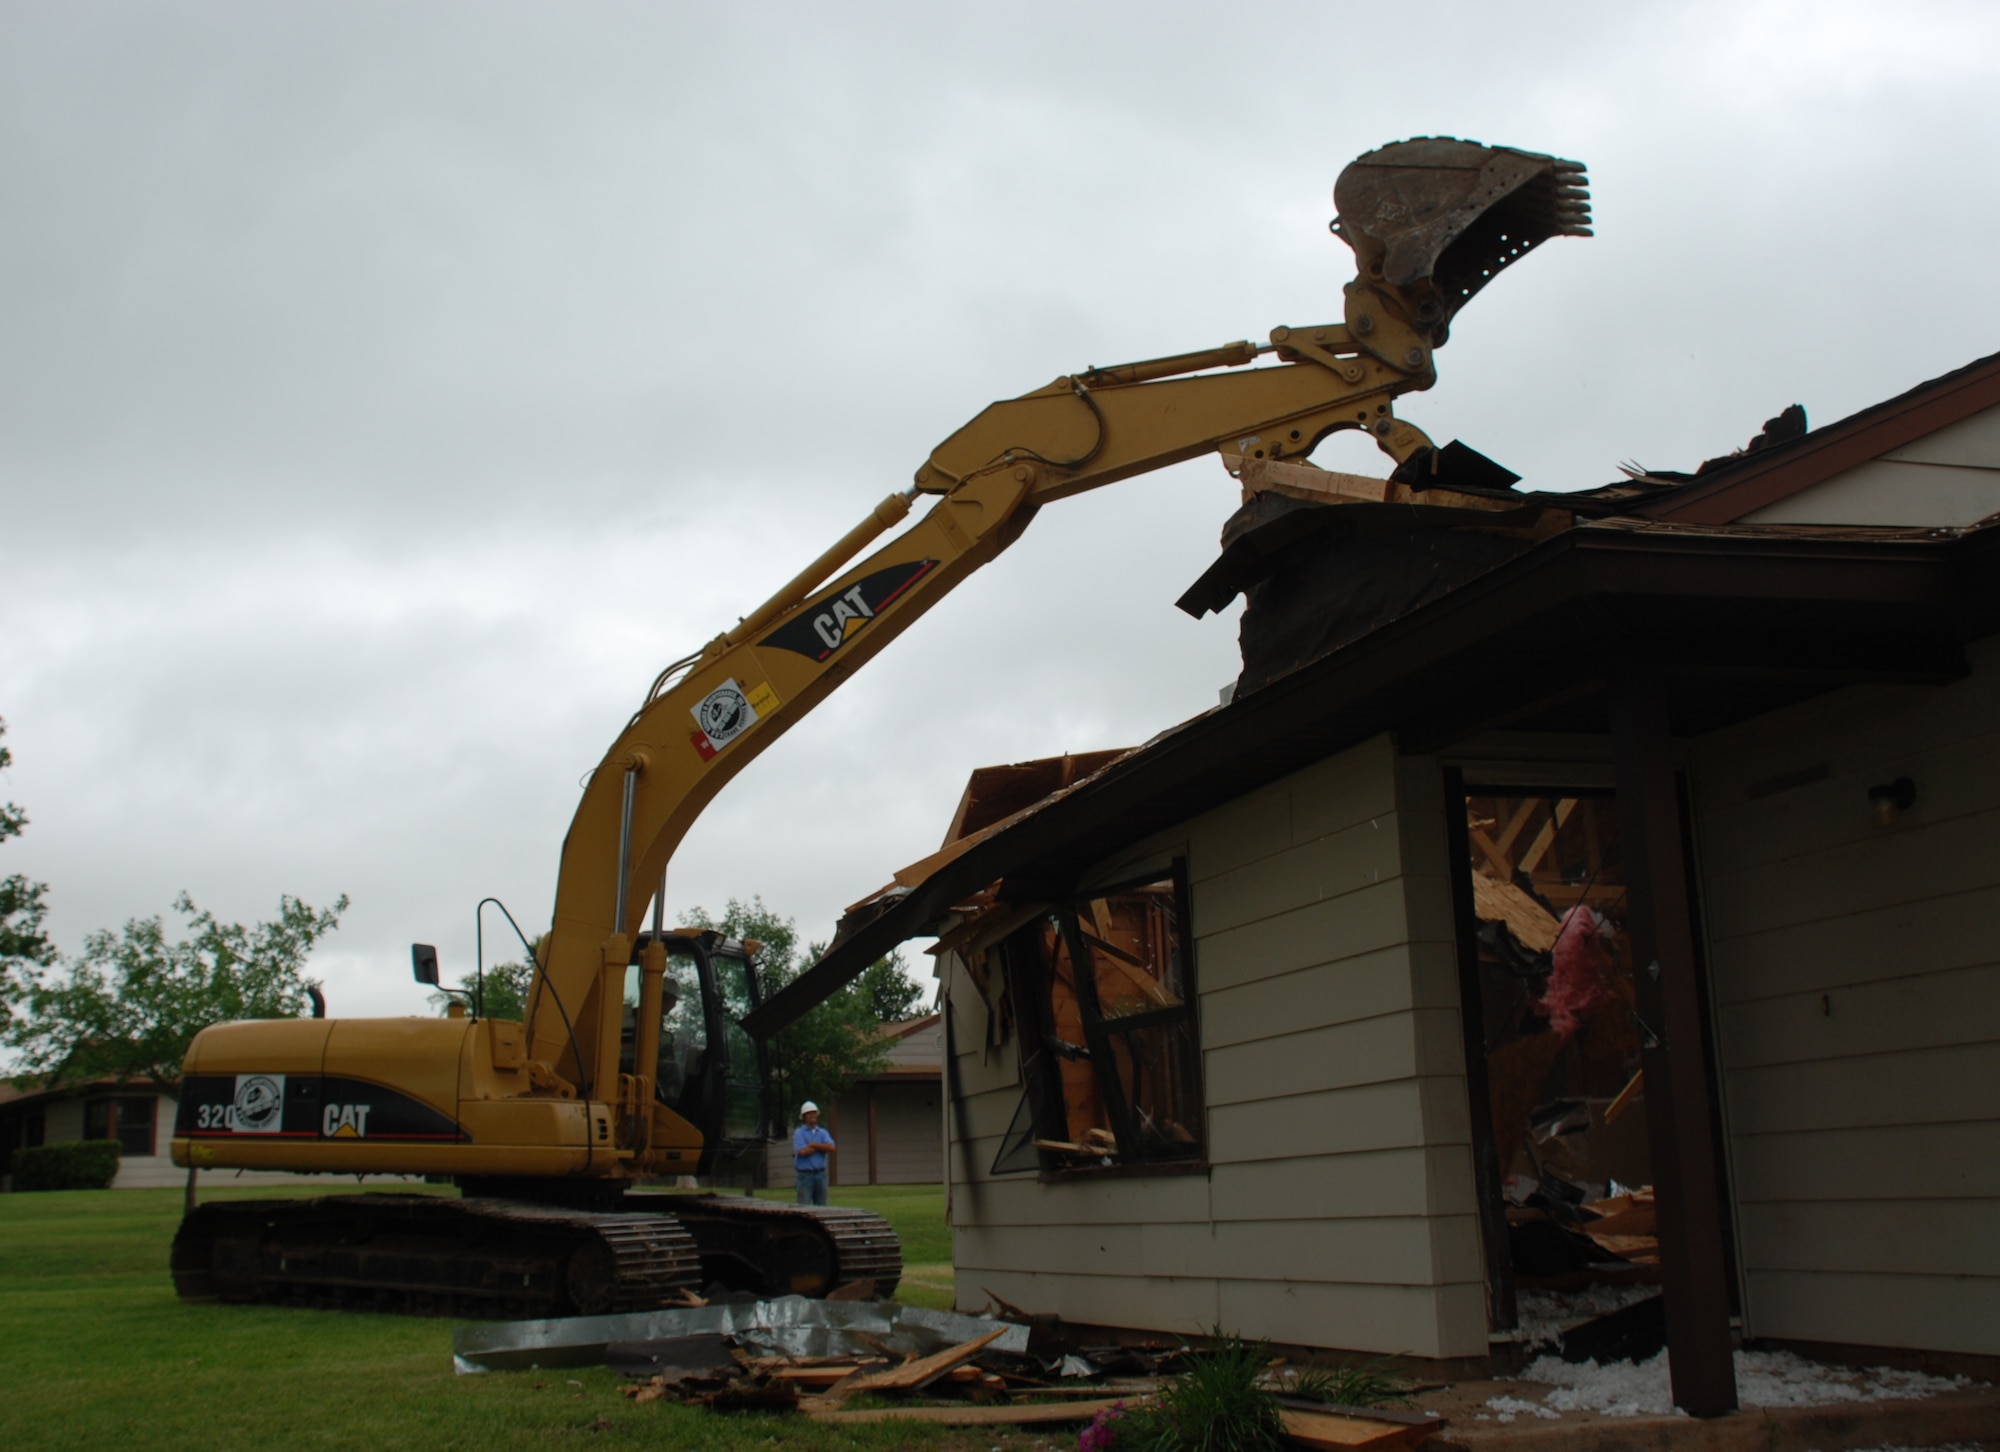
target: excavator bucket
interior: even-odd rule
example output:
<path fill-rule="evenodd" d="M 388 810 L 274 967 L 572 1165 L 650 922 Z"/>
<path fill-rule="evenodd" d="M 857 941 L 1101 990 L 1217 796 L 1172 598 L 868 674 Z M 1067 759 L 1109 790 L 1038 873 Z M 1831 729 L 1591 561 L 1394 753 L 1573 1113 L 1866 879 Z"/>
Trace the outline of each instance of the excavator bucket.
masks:
<path fill-rule="evenodd" d="M 1550 156 L 1449 138 L 1417 138 L 1387 145 L 1358 158 L 1343 170 L 1333 192 L 1338 213 L 1333 229 L 1353 248 L 1362 279 L 1397 290 L 1410 304 L 1413 321 L 1439 329 L 1487 282 L 1542 241 L 1556 235 L 1591 236 L 1587 179 L 1583 164 Z"/>

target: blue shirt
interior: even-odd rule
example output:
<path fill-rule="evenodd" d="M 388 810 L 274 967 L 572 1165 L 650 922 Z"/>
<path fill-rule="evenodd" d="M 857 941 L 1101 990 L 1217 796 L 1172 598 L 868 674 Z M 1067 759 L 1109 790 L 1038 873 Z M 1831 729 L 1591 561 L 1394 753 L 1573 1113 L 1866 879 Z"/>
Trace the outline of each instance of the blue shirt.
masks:
<path fill-rule="evenodd" d="M 836 1142 L 823 1127 L 800 1124 L 794 1131 L 793 1142 L 795 1157 L 795 1169 L 820 1172 L 827 1168 L 827 1155 L 823 1152 L 808 1148 L 820 1144 L 832 1145 Z"/>

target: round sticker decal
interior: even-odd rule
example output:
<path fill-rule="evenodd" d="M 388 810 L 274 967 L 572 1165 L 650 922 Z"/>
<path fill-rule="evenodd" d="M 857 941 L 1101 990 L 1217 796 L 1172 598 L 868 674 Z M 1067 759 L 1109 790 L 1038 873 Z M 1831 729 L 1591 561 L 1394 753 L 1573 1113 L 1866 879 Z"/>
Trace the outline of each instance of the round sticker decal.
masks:
<path fill-rule="evenodd" d="M 703 700 L 698 709 L 699 724 L 712 740 L 720 743 L 733 737 L 747 726 L 749 709 L 745 695 L 731 683 L 713 692 Z"/>
<path fill-rule="evenodd" d="M 230 1128 L 244 1133 L 269 1133 L 279 1130 L 283 1108 L 283 1089 L 281 1080 L 267 1075 L 239 1075 L 237 1083 L 235 1100 L 230 1113 Z"/>

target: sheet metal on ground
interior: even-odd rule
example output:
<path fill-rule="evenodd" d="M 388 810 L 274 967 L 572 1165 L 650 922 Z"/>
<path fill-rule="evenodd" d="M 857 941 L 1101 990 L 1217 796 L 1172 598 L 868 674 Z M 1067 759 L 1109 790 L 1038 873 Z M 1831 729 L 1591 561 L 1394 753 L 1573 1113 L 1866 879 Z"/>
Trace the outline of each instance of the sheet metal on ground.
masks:
<path fill-rule="evenodd" d="M 1003 1325 L 1007 1328 L 991 1345 L 997 1351 L 1026 1354 L 1030 1328 L 989 1319 L 886 1302 L 834 1302 L 794 1296 L 769 1300 L 601 1316 L 470 1324 L 454 1331 L 454 1364 L 459 1373 L 603 1365 L 609 1344 L 705 1334 L 729 1335 L 746 1349 L 763 1354 L 808 1357 L 874 1353 L 886 1348 L 902 1354 L 926 1355 L 975 1338 Z"/>

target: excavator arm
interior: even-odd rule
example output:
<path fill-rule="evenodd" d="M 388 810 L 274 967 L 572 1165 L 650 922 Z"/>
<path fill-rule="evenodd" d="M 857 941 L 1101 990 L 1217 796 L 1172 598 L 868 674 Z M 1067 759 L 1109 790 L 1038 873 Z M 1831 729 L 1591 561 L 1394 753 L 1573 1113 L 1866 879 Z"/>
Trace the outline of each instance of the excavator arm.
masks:
<path fill-rule="evenodd" d="M 1458 308 L 1493 275 L 1550 235 L 1587 234 L 1581 166 L 1546 156 L 1432 138 L 1386 147 L 1349 165 L 1336 188 L 1336 232 L 1356 250 L 1357 269 L 1339 322 L 1272 329 L 1267 345 L 1238 342 L 1162 359 L 1080 371 L 1017 398 L 994 403 L 933 449 L 908 491 L 889 496 L 864 521 L 746 619 L 661 676 L 588 781 L 563 847 L 552 930 L 541 946 L 526 1051 L 560 1092 L 611 1105 L 626 1157 L 673 1136 L 646 1074 L 618 1072 L 626 977 L 648 902 L 654 900 L 673 852 L 706 805 L 739 771 L 948 592 L 1015 541 L 1041 505 L 1207 453 L 1298 462 L 1334 430 L 1362 429 L 1398 464 L 1419 463 L 1431 441 L 1393 412 L 1394 398 L 1435 382 L 1433 356 Z M 643 1004 L 656 1004 L 665 951 L 654 941 L 640 955 Z M 640 1012 L 634 1068 L 651 1065 L 659 1015 Z M 877 546 L 925 494 L 934 499 L 917 521 Z"/>

